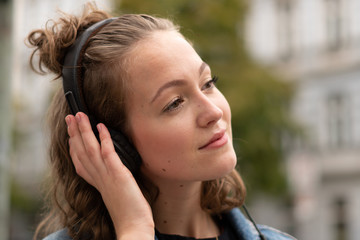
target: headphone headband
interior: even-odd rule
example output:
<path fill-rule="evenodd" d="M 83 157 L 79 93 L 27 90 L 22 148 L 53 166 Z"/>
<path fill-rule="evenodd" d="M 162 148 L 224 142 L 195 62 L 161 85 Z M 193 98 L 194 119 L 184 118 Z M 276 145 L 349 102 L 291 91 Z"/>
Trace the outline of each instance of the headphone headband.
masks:
<path fill-rule="evenodd" d="M 83 94 L 83 70 L 81 64 L 83 55 L 88 43 L 90 38 L 96 34 L 99 31 L 106 25 L 117 18 L 109 18 L 96 23 L 91 26 L 84 31 L 76 40 L 72 46 L 68 50 L 65 57 L 62 71 L 63 83 L 63 87 L 65 95 L 71 109 L 72 114 L 76 115 L 75 114 L 80 111 L 88 114 L 87 108 Z"/>

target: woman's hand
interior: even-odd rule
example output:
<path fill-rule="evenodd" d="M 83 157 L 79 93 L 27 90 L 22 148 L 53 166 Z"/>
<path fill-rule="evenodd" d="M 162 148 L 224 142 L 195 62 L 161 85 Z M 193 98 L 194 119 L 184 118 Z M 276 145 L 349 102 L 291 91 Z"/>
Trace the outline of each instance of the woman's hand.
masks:
<path fill-rule="evenodd" d="M 73 162 L 77 173 L 90 184 L 96 188 L 100 193 L 112 219 L 117 235 L 118 239 L 132 238 L 137 239 L 154 239 L 154 223 L 150 206 L 144 197 L 135 180 L 130 172 L 121 161 L 114 149 L 113 143 L 109 133 L 104 124 L 98 124 L 98 128 L 101 145 L 98 142 L 92 130 L 88 117 L 83 113 L 77 113 L 75 117 L 69 114 L 65 119 L 68 126 L 70 153 Z"/>

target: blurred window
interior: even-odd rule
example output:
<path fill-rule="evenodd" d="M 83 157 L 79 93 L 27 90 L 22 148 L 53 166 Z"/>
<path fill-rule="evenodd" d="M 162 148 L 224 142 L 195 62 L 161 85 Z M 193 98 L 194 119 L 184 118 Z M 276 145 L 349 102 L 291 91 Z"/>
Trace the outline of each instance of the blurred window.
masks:
<path fill-rule="evenodd" d="M 342 16 L 341 11 L 342 7 L 341 0 L 325 0 L 326 20 L 327 45 L 329 50 L 333 51 L 337 50 L 341 47 L 342 43 L 342 38 L 343 32 L 342 34 L 343 29 L 342 28 Z"/>
<path fill-rule="evenodd" d="M 285 61 L 289 60 L 292 56 L 293 46 L 292 47 L 293 39 L 293 29 L 292 20 L 293 4 L 293 0 L 278 0 L 277 2 L 278 14 L 278 21 L 279 19 L 278 26 L 279 48 L 279 50 L 280 58 Z"/>
<path fill-rule="evenodd" d="M 328 96 L 327 101 L 327 110 L 328 132 L 328 139 L 329 147 L 341 148 L 349 145 L 350 143 L 351 124 L 350 123 L 350 111 L 348 102 L 348 98 L 342 93 L 333 93 Z"/>
<path fill-rule="evenodd" d="M 338 197 L 334 202 L 334 216 L 335 224 L 334 228 L 335 232 L 335 240 L 346 240 L 348 239 L 347 232 L 348 229 L 347 224 L 347 204 L 344 198 L 342 197 Z"/>

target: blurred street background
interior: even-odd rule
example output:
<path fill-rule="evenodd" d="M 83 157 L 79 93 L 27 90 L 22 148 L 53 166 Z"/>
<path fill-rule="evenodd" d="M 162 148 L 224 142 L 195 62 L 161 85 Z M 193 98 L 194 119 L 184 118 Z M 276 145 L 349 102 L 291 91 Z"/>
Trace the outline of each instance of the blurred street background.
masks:
<path fill-rule="evenodd" d="M 246 203 L 257 223 L 269 225 L 289 233 L 302 240 L 358 240 L 360 235 L 360 18 L 360 0 L 98 0 L 96 5 L 116 15 L 126 13 L 146 13 L 169 18 L 181 26 L 181 32 L 190 40 L 201 57 L 211 66 L 213 74 L 220 77 L 218 86 L 231 105 L 234 142 L 238 157 L 237 169 L 243 177 L 248 191 Z M 30 49 L 24 43 L 27 35 L 32 29 L 44 27 L 49 18 L 58 19 L 58 10 L 73 13 L 80 13 L 85 0 L 0 0 L 0 240 L 30 240 L 41 217 L 43 193 L 42 184 L 48 173 L 47 153 L 46 112 L 52 97 L 53 89 L 60 86 L 61 81 L 52 81 L 52 74 L 41 76 L 32 72 L 29 66 Z"/>

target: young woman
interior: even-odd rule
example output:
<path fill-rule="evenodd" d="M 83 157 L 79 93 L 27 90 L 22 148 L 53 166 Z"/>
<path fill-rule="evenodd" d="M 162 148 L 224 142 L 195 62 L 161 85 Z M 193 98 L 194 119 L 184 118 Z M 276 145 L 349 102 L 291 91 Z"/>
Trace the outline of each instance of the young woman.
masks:
<path fill-rule="evenodd" d="M 52 184 L 49 193 L 49 212 L 37 229 L 36 237 L 53 232 L 46 239 L 172 239 L 294 239 L 288 235 L 267 227 L 257 226 L 246 219 L 238 208 L 244 203 L 245 189 L 241 178 L 234 168 L 236 164 L 236 156 L 232 145 L 231 114 L 228 103 L 215 85 L 217 77 L 212 76 L 210 68 L 198 55 L 191 45 L 178 31 L 178 27 L 168 20 L 145 15 L 124 15 L 113 19 L 106 13 L 88 5 L 81 17 L 65 15 L 57 21 L 49 22 L 45 28 L 32 31 L 27 40 L 35 47 L 30 61 L 33 68 L 37 60 L 40 71 L 47 69 L 63 79 L 66 97 L 61 87 L 55 94 L 50 111 L 50 121 L 51 139 L 50 152 Z M 107 128 L 125 135 L 129 142 L 125 146 L 134 146 L 141 158 L 141 163 L 135 163 L 135 157 L 119 157 Z M 69 81 L 75 81 L 76 88 L 71 91 L 66 90 Z M 87 114 L 77 111 L 78 104 L 86 110 Z M 99 133 L 100 145 L 93 130 Z M 130 165 L 132 172 L 121 162 Z"/>

